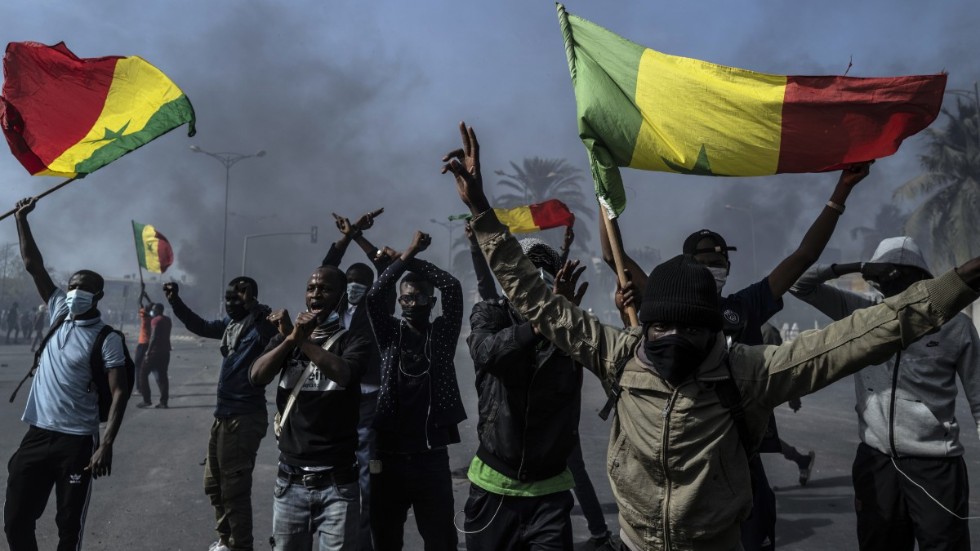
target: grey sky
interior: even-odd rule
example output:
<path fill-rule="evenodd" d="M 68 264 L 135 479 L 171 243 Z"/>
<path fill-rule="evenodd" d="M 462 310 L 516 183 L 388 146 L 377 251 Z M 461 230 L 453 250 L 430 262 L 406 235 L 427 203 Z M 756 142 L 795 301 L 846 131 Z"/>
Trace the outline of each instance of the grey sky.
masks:
<path fill-rule="evenodd" d="M 129 219 L 153 224 L 170 238 L 177 251 L 176 273 L 188 272 L 217 293 L 224 173 L 217 161 L 189 152 L 191 143 L 212 151 L 270 152 L 265 158 L 245 161 L 233 169 L 229 234 L 229 275 L 238 273 L 243 234 L 320 228 L 321 242 L 313 247 L 303 237 L 257 241 L 249 263 L 270 303 L 299 301 L 303 282 L 336 234 L 330 211 L 352 216 L 382 205 L 388 210 L 368 237 L 400 249 L 406 246 L 414 228 L 433 233 L 432 259 L 444 261 L 447 232 L 427 221 L 462 211 L 449 177 L 438 175 L 441 154 L 459 144 L 455 126 L 462 118 L 476 127 L 482 141 L 488 188 L 493 189 L 492 171 L 527 156 L 562 157 L 586 171 L 586 156 L 575 130 L 575 106 L 552 1 L 507 0 L 498 2 L 402 1 L 265 2 L 220 0 L 167 2 L 6 0 L 0 6 L 0 41 L 65 42 L 78 56 L 141 55 L 167 73 L 190 97 L 198 113 L 198 136 L 190 139 L 179 129 L 41 202 L 32 221 L 47 263 L 64 272 L 86 266 L 114 276 L 136 272 Z M 950 88 L 968 88 L 980 77 L 975 52 L 980 51 L 980 11 L 974 2 L 851 1 L 793 2 L 764 0 L 737 2 L 567 2 L 566 8 L 643 45 L 671 53 L 775 74 L 841 74 L 853 54 L 852 76 L 950 72 Z M 651 245 L 672 256 L 685 235 L 703 226 L 724 228 L 739 245 L 732 282 L 752 280 L 748 226 L 720 206 L 729 201 L 755 207 L 761 272 L 795 245 L 836 182 L 836 175 L 781 176 L 749 180 L 684 177 L 625 170 L 631 200 L 622 222 L 629 246 Z M 852 247 L 847 228 L 867 222 L 893 187 L 916 173 L 917 139 L 911 139 L 896 156 L 880 161 L 852 199 L 867 208 L 849 208 L 832 245 Z M 55 178 L 31 178 L 11 155 L 0 155 L 0 206 L 55 185 Z M 17 241 L 12 219 L 0 224 L 0 242 Z M 352 249 L 349 261 L 363 259 Z"/>

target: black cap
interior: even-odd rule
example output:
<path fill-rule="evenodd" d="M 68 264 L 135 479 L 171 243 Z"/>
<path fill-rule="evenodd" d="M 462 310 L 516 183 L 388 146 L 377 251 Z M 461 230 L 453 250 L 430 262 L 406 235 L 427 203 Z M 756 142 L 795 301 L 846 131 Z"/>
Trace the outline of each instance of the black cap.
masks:
<path fill-rule="evenodd" d="M 679 255 L 654 268 L 650 273 L 642 299 L 639 315 L 639 320 L 644 324 L 659 322 L 683 324 L 689 326 L 706 328 L 716 331 L 720 330 L 723 324 L 716 283 L 708 269 L 694 261 L 689 255 Z"/>
<path fill-rule="evenodd" d="M 728 251 L 736 251 L 738 248 L 728 246 L 724 238 L 719 234 L 707 229 L 703 229 L 689 235 L 685 240 L 683 246 L 683 253 L 689 255 L 714 252 L 720 253 L 728 257 Z M 698 248 L 699 242 L 705 239 L 715 242 L 715 246 L 706 248 Z"/>

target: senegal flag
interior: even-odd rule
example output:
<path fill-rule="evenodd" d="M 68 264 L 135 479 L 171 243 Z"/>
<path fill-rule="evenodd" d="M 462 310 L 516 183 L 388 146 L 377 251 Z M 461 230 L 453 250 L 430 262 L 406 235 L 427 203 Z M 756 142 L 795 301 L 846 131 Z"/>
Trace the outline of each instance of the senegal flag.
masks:
<path fill-rule="evenodd" d="M 195 115 L 188 98 L 166 75 L 140 57 L 109 57 L 82 59 L 77 57 L 62 42 L 52 47 L 32 42 L 8 43 L 3 62 L 4 82 L 0 99 L 0 124 L 13 154 L 31 174 L 71 177 L 88 174 L 184 123 L 189 123 L 189 135 L 195 135 Z"/>
<path fill-rule="evenodd" d="M 570 226 L 574 224 L 574 216 L 564 203 L 556 199 L 551 199 L 544 202 L 507 209 L 498 208 L 494 209 L 499 221 L 508 226 L 511 233 L 528 233 L 563 226 Z"/>
<path fill-rule="evenodd" d="M 168 240 L 151 225 L 142 224 L 132 221 L 134 235 L 139 263 L 142 268 L 155 273 L 164 273 L 173 262 L 174 257 L 173 250 Z"/>
<path fill-rule="evenodd" d="M 938 115 L 946 82 L 945 74 L 879 78 L 860 78 L 837 76 L 789 76 L 765 74 L 661 53 L 633 43 L 586 20 L 566 13 L 559 3 L 558 15 L 576 98 L 579 133 L 589 153 L 598 198 L 614 217 L 625 209 L 625 195 L 618 167 L 713 176 L 749 176 L 837 170 L 854 163 L 892 155 L 906 137 L 926 128 Z"/>

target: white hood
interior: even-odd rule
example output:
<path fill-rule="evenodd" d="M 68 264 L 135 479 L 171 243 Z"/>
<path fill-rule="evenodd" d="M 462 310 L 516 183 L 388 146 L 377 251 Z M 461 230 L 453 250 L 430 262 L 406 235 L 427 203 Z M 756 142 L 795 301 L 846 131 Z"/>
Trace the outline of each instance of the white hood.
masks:
<path fill-rule="evenodd" d="M 905 236 L 893 237 L 882 240 L 872 256 L 870 263 L 888 263 L 906 266 L 911 266 L 919 268 L 928 273 L 932 278 L 932 273 L 925 261 L 921 251 L 911 237 Z"/>

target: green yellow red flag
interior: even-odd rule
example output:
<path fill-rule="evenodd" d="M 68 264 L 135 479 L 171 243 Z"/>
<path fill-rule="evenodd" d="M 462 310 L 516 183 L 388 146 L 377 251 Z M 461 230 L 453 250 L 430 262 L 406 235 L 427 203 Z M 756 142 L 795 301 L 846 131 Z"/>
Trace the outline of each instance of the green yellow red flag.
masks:
<path fill-rule="evenodd" d="M 134 235 L 139 263 L 142 268 L 155 273 L 164 273 L 173 262 L 174 258 L 173 249 L 167 239 L 151 225 L 139 223 L 132 221 Z"/>
<path fill-rule="evenodd" d="M 32 42 L 11 42 L 7 46 L 3 62 L 4 82 L 0 99 L 0 124 L 13 154 L 31 174 L 72 177 L 88 174 L 181 125 L 188 123 L 190 136 L 195 134 L 195 117 L 193 108 L 187 97 L 165 74 L 138 56 L 123 57 L 79 58 L 62 43 L 50 46 Z"/>
<path fill-rule="evenodd" d="M 624 211 L 626 201 L 619 166 L 697 175 L 746 176 L 838 170 L 848 165 L 894 154 L 903 140 L 928 126 L 939 114 L 946 81 L 946 74 L 876 78 L 833 76 L 790 76 L 766 74 L 666 54 L 635 44 L 586 20 L 569 14 L 558 4 L 558 15 L 576 98 L 579 133 L 588 151 L 598 199 L 613 217 Z"/>
<path fill-rule="evenodd" d="M 494 208 L 498 220 L 507 226 L 511 233 L 529 233 L 562 226 L 574 226 L 575 216 L 561 200 L 551 199 L 540 203 L 526 205 L 510 208 Z M 469 220 L 473 217 L 468 213 L 448 216 L 449 221 L 460 220 Z"/>
<path fill-rule="evenodd" d="M 494 209 L 498 219 L 507 226 L 512 233 L 528 233 L 556 227 L 574 225 L 574 215 L 562 201 L 556 199 L 552 199 L 540 203 L 516 207 L 508 209 L 498 208 Z"/>

